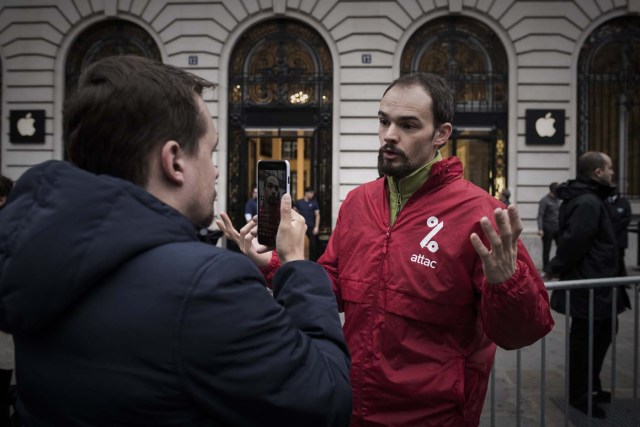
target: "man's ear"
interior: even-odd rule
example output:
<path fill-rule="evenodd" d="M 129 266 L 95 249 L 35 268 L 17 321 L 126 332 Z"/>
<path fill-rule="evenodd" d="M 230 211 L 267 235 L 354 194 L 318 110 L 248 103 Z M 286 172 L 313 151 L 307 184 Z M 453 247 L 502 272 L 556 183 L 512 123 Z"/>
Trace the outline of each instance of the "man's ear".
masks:
<path fill-rule="evenodd" d="M 184 153 L 179 144 L 175 141 L 171 140 L 166 142 L 162 147 L 161 152 L 161 169 L 166 178 L 170 181 L 179 185 L 183 185 L 185 181 L 184 169 L 185 165 L 184 160 Z"/>
<path fill-rule="evenodd" d="M 440 125 L 436 130 L 433 138 L 433 142 L 434 146 L 438 148 L 444 145 L 449 139 L 452 133 L 452 124 L 447 122 Z"/>

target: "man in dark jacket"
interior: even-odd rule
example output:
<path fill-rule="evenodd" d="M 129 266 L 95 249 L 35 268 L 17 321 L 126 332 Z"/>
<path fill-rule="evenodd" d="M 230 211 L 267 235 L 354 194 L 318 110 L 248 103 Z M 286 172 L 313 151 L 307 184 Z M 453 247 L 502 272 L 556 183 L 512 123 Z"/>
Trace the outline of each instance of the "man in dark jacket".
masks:
<path fill-rule="evenodd" d="M 32 168 L 19 179 L 6 207 L 0 212 L 0 328 L 15 335 L 20 412 L 29 426 L 114 426 L 309 425 L 336 426 L 348 424 L 351 411 L 351 391 L 349 383 L 349 358 L 329 278 L 320 266 L 304 260 L 305 220 L 291 209 L 290 195 L 283 196 L 277 248 L 286 263 L 274 280 L 272 298 L 258 269 L 244 256 L 199 241 L 199 231 L 212 223 L 217 171 L 212 160 L 217 144 L 217 132 L 201 93 L 214 85 L 178 68 L 137 57 L 109 57 L 90 66 L 81 76 L 76 92 L 64 109 L 64 140 L 70 162 L 50 161 Z"/>
<path fill-rule="evenodd" d="M 564 280 L 616 277 L 618 272 L 617 243 L 610 216 L 605 200 L 614 191 L 612 162 L 608 155 L 598 152 L 588 152 L 579 157 L 577 178 L 560 185 L 557 190 L 558 197 L 563 201 L 560 208 L 560 236 L 556 256 L 547 264 L 546 273 Z M 590 399 L 588 395 L 589 313 L 589 289 L 571 290 L 570 315 L 572 319 L 570 334 L 570 385 L 569 396 L 571 405 L 586 413 Z M 594 417 L 605 418 L 605 411 L 596 403 L 610 401 L 610 393 L 603 390 L 599 376 L 602 365 L 612 339 L 611 328 L 612 317 L 623 311 L 630 304 L 626 292 L 622 291 L 617 300 L 617 313 L 612 313 L 612 287 L 596 288 L 594 292 L 593 333 L 593 398 L 592 413 Z M 566 314 L 565 303 L 566 290 L 552 292 L 551 305 L 554 310 Z"/>

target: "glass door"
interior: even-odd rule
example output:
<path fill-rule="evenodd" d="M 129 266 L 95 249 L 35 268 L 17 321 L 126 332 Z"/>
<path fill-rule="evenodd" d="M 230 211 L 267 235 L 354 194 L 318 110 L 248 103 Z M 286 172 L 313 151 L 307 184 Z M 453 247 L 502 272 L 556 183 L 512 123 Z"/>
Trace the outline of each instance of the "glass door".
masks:
<path fill-rule="evenodd" d="M 311 167 L 311 142 L 314 135 L 314 129 L 296 129 L 276 128 L 266 129 L 248 128 L 246 130 L 248 153 L 248 186 L 247 191 L 249 195 L 256 184 L 256 164 L 258 160 L 288 160 L 291 168 L 291 196 L 294 201 L 303 196 L 305 186 L 312 186 Z"/>
<path fill-rule="evenodd" d="M 505 143 L 500 131 L 493 127 L 455 127 L 451 138 L 441 151 L 443 157 L 456 156 L 461 160 L 464 168 L 464 178 L 484 189 L 496 197 L 506 187 L 506 159 Z"/>

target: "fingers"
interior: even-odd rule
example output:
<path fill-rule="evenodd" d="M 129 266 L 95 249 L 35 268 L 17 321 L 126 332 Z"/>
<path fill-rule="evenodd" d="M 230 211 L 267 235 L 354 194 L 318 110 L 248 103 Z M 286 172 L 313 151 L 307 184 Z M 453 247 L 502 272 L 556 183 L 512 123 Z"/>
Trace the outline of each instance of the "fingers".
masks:
<path fill-rule="evenodd" d="M 227 213 L 221 212 L 220 216 L 222 220 L 216 219 L 216 223 L 219 229 L 223 232 L 225 237 L 232 240 L 238 244 L 239 237 L 239 233 L 235 228 L 230 218 Z"/>
<path fill-rule="evenodd" d="M 257 224 L 252 220 L 243 226 L 238 234 L 236 241 L 242 252 L 246 254 L 252 248 L 254 239 L 256 234 L 255 229 L 257 229 Z"/>
<path fill-rule="evenodd" d="M 501 248 L 509 248 L 512 242 L 511 237 L 512 232 L 511 227 L 507 213 L 507 209 L 497 208 L 494 211 L 494 218 L 498 231 Z"/>
<path fill-rule="evenodd" d="M 471 233 L 470 238 L 471 242 L 478 255 L 483 259 L 489 257 L 490 253 L 480 238 L 476 233 Z"/>
<path fill-rule="evenodd" d="M 511 227 L 511 234 L 512 244 L 516 244 L 523 230 L 523 225 L 516 206 L 515 204 L 511 204 L 508 208 L 508 214 L 509 220 Z"/>
<path fill-rule="evenodd" d="M 300 214 L 292 209 L 291 204 L 291 196 L 287 193 L 281 198 L 281 212 L 280 223 L 276 239 L 276 245 L 281 261 L 284 263 L 291 261 L 304 259 L 304 242 L 306 227 L 304 219 Z"/>
<path fill-rule="evenodd" d="M 291 197 L 289 193 L 285 193 L 282 197 L 280 207 L 280 218 L 281 222 L 284 221 L 287 225 L 291 220 L 292 210 L 292 206 Z"/>

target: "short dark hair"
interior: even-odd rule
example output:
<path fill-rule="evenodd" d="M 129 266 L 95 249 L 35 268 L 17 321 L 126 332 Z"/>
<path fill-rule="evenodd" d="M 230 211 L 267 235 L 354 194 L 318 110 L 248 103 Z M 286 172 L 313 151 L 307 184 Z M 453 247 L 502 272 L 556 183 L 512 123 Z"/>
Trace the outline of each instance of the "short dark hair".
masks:
<path fill-rule="evenodd" d="M 589 178 L 593 177 L 594 171 L 599 168 L 604 168 L 606 163 L 603 153 L 594 151 L 586 152 L 579 157 L 577 165 L 577 175 L 585 178 Z"/>
<path fill-rule="evenodd" d="M 212 83 L 176 67 L 141 57 L 128 55 L 107 57 L 90 65 L 81 75 L 76 90 L 65 103 L 63 114 L 63 135 L 68 159 L 81 168 L 97 174 L 106 174 L 129 180 L 138 185 L 146 186 L 149 170 L 148 159 L 155 147 L 173 139 L 190 155 L 197 151 L 199 139 L 206 133 L 207 124 L 202 118 L 197 99 L 205 88 L 215 88 Z"/>
<path fill-rule="evenodd" d="M 315 192 L 314 188 L 309 186 L 308 186 L 304 188 L 304 192 Z"/>
<path fill-rule="evenodd" d="M 5 176 L 1 175 L 0 176 L 0 197 L 7 197 L 11 191 L 13 187 L 14 183 L 13 180 Z"/>
<path fill-rule="evenodd" d="M 445 79 L 435 74 L 422 72 L 416 72 L 409 74 L 403 75 L 391 83 L 384 92 L 385 95 L 389 90 L 395 86 L 407 87 L 416 86 L 422 87 L 432 99 L 432 110 L 435 127 L 445 123 L 452 123 L 454 114 L 453 95 Z"/>

